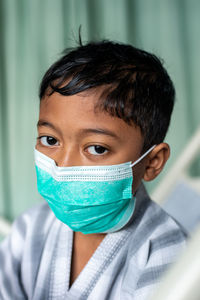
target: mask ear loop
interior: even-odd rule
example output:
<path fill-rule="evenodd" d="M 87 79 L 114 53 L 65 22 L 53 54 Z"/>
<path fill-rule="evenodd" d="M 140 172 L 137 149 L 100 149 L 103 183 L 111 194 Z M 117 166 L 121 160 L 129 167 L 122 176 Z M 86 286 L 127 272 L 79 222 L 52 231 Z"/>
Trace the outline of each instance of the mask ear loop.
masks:
<path fill-rule="evenodd" d="M 132 167 L 136 165 L 138 163 L 152 151 L 156 146 L 155 144 L 154 146 L 153 146 L 148 150 L 138 159 L 129 166 Z"/>

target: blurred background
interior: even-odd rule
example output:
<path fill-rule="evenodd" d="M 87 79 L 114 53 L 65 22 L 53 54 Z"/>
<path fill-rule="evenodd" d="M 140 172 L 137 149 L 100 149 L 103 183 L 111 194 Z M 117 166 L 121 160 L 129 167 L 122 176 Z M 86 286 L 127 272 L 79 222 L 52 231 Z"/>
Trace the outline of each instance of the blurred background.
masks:
<path fill-rule="evenodd" d="M 35 171 L 34 167 L 33 150 L 36 139 L 36 127 L 39 105 L 38 90 L 40 81 L 47 68 L 60 57 L 62 50 L 67 47 L 77 46 L 79 25 L 81 25 L 83 42 L 102 39 L 108 39 L 131 44 L 154 53 L 164 60 L 164 64 L 172 78 L 176 88 L 176 103 L 169 131 L 166 140 L 171 145 L 171 157 L 162 175 L 153 182 L 148 184 L 147 188 L 152 194 L 171 168 L 173 167 L 192 136 L 200 125 L 200 57 L 200 0 L 194 0 L 41 0 L 0 0 L 0 215 L 10 221 L 11 221 L 25 210 L 41 201 L 37 192 Z M 194 177 L 200 175 L 200 159 L 195 159 L 191 164 L 189 171 Z"/>

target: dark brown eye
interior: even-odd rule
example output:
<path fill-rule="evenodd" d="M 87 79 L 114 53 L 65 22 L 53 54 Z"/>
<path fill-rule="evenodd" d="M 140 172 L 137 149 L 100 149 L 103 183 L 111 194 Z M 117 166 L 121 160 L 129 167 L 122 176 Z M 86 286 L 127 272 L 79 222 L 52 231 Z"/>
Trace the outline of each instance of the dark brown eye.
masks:
<path fill-rule="evenodd" d="M 40 138 L 41 144 L 45 146 L 51 146 L 58 145 L 58 141 L 53 137 L 49 136 L 43 136 L 41 137 Z"/>
<path fill-rule="evenodd" d="M 108 150 L 104 147 L 99 145 L 95 145 L 93 146 L 89 146 L 88 148 L 88 152 L 93 155 L 102 155 L 106 153 L 107 153 Z"/>

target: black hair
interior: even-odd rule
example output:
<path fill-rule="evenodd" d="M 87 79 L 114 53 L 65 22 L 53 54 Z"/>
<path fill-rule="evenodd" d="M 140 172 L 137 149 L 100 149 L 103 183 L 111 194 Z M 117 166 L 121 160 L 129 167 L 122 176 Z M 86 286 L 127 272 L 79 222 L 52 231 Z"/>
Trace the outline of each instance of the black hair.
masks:
<path fill-rule="evenodd" d="M 155 144 L 159 144 L 164 140 L 169 124 L 174 104 L 175 94 L 174 86 L 161 61 L 154 55 L 129 45 L 111 42 L 112 41 L 100 41 L 78 46 L 78 48 L 65 51 L 63 56 L 48 69 L 41 82 L 39 94 L 41 101 L 46 94 L 50 95 L 56 92 L 66 96 L 73 95 L 87 90 L 91 90 L 95 88 L 102 87 L 102 94 L 98 102 L 98 107 L 113 116 L 119 117 L 129 124 L 139 126 L 144 139 L 143 152 Z"/>

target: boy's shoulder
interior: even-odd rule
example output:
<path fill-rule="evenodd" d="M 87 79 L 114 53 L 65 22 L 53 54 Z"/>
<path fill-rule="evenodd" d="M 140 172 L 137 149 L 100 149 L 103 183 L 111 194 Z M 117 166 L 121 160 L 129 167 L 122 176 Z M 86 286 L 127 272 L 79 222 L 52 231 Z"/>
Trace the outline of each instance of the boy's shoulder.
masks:
<path fill-rule="evenodd" d="M 154 285 L 155 281 L 158 281 L 165 270 L 176 260 L 178 255 L 185 247 L 185 243 L 187 235 L 184 229 L 156 203 L 151 200 L 143 186 L 141 186 L 137 194 L 136 193 L 137 204 L 135 212 L 135 218 L 128 228 L 131 232 L 128 248 L 127 263 L 127 277 L 132 278 L 137 275 L 138 277 L 136 290 L 140 290 L 145 287 Z M 130 282 L 130 289 L 131 287 L 131 280 Z"/>
<path fill-rule="evenodd" d="M 29 222 L 30 218 L 32 220 L 34 219 L 39 220 L 42 218 L 48 218 L 53 214 L 49 207 L 48 203 L 46 201 L 42 200 L 42 201 L 36 204 L 30 208 L 29 208 L 22 213 L 16 220 L 18 220 L 22 219 L 26 222 Z"/>
<path fill-rule="evenodd" d="M 136 206 L 134 215 L 135 217 L 134 218 L 138 224 L 140 229 L 144 227 L 150 235 L 153 234 L 159 234 L 163 231 L 170 230 L 177 230 L 183 234 L 185 236 L 187 236 L 186 230 L 171 216 L 159 205 L 155 202 L 151 200 L 143 184 L 141 184 L 136 194 Z"/>
<path fill-rule="evenodd" d="M 143 185 L 141 185 L 136 195 L 136 207 L 133 221 L 130 227 L 132 231 L 132 239 L 134 242 L 137 241 L 137 248 L 141 247 L 146 243 L 151 244 L 151 252 L 155 251 L 159 249 L 170 247 L 185 241 L 187 234 L 184 228 L 172 217 L 165 211 L 156 203 L 151 200 L 145 189 Z"/>
<path fill-rule="evenodd" d="M 29 238 L 32 238 L 39 235 L 41 236 L 45 236 L 49 230 L 51 226 L 51 224 L 55 221 L 55 217 L 48 205 L 45 201 L 41 201 L 41 202 L 28 209 L 18 217 L 16 219 L 13 223 L 12 226 L 12 234 L 16 234 L 22 236 L 20 237 L 25 239 Z"/>

